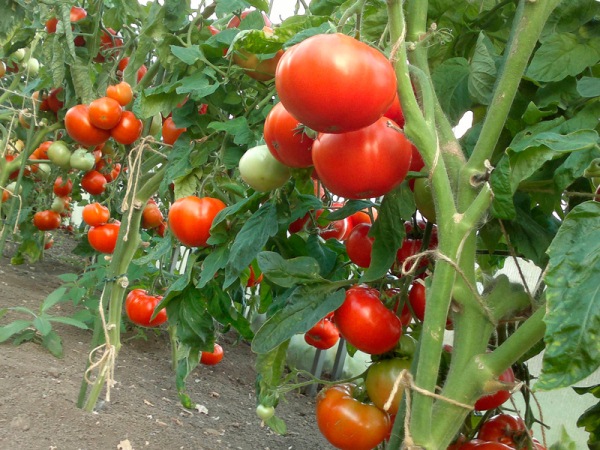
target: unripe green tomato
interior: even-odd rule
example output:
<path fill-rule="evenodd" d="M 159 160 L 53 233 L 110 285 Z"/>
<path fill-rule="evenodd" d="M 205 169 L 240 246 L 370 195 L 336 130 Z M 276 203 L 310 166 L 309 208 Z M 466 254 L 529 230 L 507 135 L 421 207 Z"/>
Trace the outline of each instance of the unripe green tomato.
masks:
<path fill-rule="evenodd" d="M 426 178 L 416 178 L 414 185 L 414 198 L 417 208 L 420 212 L 429 222 L 436 223 L 436 214 L 434 202 L 429 182 Z"/>
<path fill-rule="evenodd" d="M 38 170 L 36 174 L 39 178 L 46 180 L 50 176 L 52 169 L 50 165 L 46 163 L 42 163 L 38 164 Z"/>
<path fill-rule="evenodd" d="M 6 185 L 5 189 L 13 194 L 15 194 L 16 186 L 16 181 L 15 183 L 14 181 Z M 21 194 L 23 189 L 23 187 L 21 184 L 19 187 L 19 194 Z"/>
<path fill-rule="evenodd" d="M 70 165 L 72 168 L 81 170 L 86 172 L 92 169 L 95 165 L 95 158 L 93 154 L 86 150 L 82 149 L 78 149 L 73 152 L 70 158 Z"/>
<path fill-rule="evenodd" d="M 369 367 L 365 381 L 365 386 L 370 399 L 379 409 L 384 410 L 384 407 L 392 392 L 394 384 L 404 369 L 410 370 L 411 360 L 405 359 L 394 358 L 380 361 L 374 363 Z M 403 388 L 401 383 L 387 412 L 392 415 L 396 415 L 403 395 Z"/>
<path fill-rule="evenodd" d="M 64 212 L 66 208 L 65 201 L 63 198 L 58 197 L 54 197 L 52 204 L 50 209 L 60 214 Z"/>
<path fill-rule="evenodd" d="M 39 61 L 35 58 L 31 57 L 33 58 L 30 58 L 25 62 L 23 66 L 27 75 L 31 77 L 35 77 L 39 74 L 40 65 Z"/>
<path fill-rule="evenodd" d="M 161 132 L 162 128 L 162 119 L 160 113 L 156 113 L 152 118 L 151 124 L 150 125 L 149 134 L 153 136 L 156 136 Z"/>
<path fill-rule="evenodd" d="M 287 182 L 291 175 L 288 167 L 282 164 L 274 158 L 266 145 L 261 145 L 250 149 L 243 155 L 239 162 L 239 168 L 242 179 L 256 191 L 267 192 L 283 186 Z"/>
<path fill-rule="evenodd" d="M 70 166 L 71 153 L 69 149 L 66 144 L 62 141 L 54 141 L 50 146 L 47 151 L 48 157 L 50 161 L 62 168 L 69 168 Z"/>
<path fill-rule="evenodd" d="M 274 414 L 275 410 L 273 406 L 267 406 L 260 404 L 259 404 L 256 409 L 256 413 L 259 418 L 264 421 L 268 420 L 269 419 L 274 416 Z"/>
<path fill-rule="evenodd" d="M 397 353 L 408 358 L 412 358 L 416 350 L 417 344 L 416 340 L 411 336 L 407 334 L 403 334 L 399 341 Z"/>
<path fill-rule="evenodd" d="M 11 55 L 15 60 L 20 62 L 21 61 L 24 59 L 26 52 L 25 48 L 21 48 L 17 50 Z"/>

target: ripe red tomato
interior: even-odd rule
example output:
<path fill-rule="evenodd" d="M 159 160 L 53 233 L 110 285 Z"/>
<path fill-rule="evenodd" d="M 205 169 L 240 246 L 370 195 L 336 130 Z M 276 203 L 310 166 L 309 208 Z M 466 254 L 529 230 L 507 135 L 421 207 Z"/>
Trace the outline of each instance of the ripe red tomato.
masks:
<path fill-rule="evenodd" d="M 117 101 L 121 106 L 125 106 L 130 103 L 133 98 L 133 91 L 130 85 L 127 82 L 123 81 L 115 85 L 107 86 L 106 96 L 111 98 Z"/>
<path fill-rule="evenodd" d="M 379 409 L 384 410 L 384 406 L 388 400 L 398 377 L 400 376 L 403 370 L 410 370 L 411 361 L 407 359 L 394 358 L 379 361 L 372 364 L 369 367 L 365 381 L 365 386 L 370 399 Z M 403 395 L 403 388 L 400 386 L 387 412 L 392 415 L 396 415 Z"/>
<path fill-rule="evenodd" d="M 112 222 L 89 228 L 87 236 L 90 245 L 97 251 L 108 254 L 112 254 L 116 246 L 118 236 L 120 228 L 120 222 Z"/>
<path fill-rule="evenodd" d="M 290 167 L 299 168 L 309 167 L 313 165 L 311 151 L 314 140 L 304 133 L 299 122 L 286 110 L 282 103 L 277 103 L 267 116 L 264 126 L 264 136 L 265 142 L 273 156 L 283 164 Z"/>
<path fill-rule="evenodd" d="M 213 348 L 213 352 L 208 352 L 202 351 L 201 358 L 200 362 L 205 365 L 215 365 L 219 363 L 223 359 L 224 353 L 223 348 L 219 344 L 215 343 Z"/>
<path fill-rule="evenodd" d="M 138 325 L 146 327 L 156 327 L 167 321 L 167 316 L 166 309 L 160 310 L 154 319 L 151 320 L 152 315 L 157 305 L 161 302 L 162 296 L 157 296 L 149 295 L 148 292 L 142 289 L 135 289 L 130 291 L 125 300 L 125 311 L 130 321 Z"/>
<path fill-rule="evenodd" d="M 332 221 L 325 224 L 318 224 L 318 232 L 321 237 L 325 240 L 331 239 L 335 239 L 341 241 L 345 239 L 351 226 L 350 218 L 344 218 L 344 219 Z M 323 209 L 318 209 L 315 213 L 317 220 L 323 212 Z"/>
<path fill-rule="evenodd" d="M 64 98 L 63 89 L 64 88 L 61 87 L 50 90 L 46 99 L 47 105 L 50 110 L 56 113 L 64 106 Z"/>
<path fill-rule="evenodd" d="M 169 227 L 178 240 L 185 245 L 192 247 L 203 247 L 207 245 L 207 241 L 210 236 L 210 229 L 214 219 L 218 212 L 227 207 L 221 200 L 209 197 L 199 198 L 195 196 L 188 196 L 177 200 L 171 205 L 168 216 L 168 221 Z"/>
<path fill-rule="evenodd" d="M 84 190 L 92 195 L 99 195 L 103 193 L 107 182 L 104 176 L 100 172 L 93 170 L 88 172 L 82 177 L 81 182 L 81 186 Z"/>
<path fill-rule="evenodd" d="M 56 17 L 52 17 L 46 21 L 45 26 L 48 33 L 55 33 L 56 31 L 58 20 Z"/>
<path fill-rule="evenodd" d="M 89 106 L 89 117 L 92 124 L 97 127 L 105 130 L 109 130 L 116 126 L 120 122 L 123 111 L 122 107 L 117 100 L 109 97 L 102 97 L 91 102 Z"/>
<path fill-rule="evenodd" d="M 70 21 L 73 23 L 77 22 L 84 19 L 87 15 L 87 11 L 83 8 L 75 6 L 73 6 L 70 11 Z"/>
<path fill-rule="evenodd" d="M 403 263 L 410 257 L 419 253 L 423 243 L 422 239 L 415 239 L 407 238 L 403 240 L 401 247 L 397 250 L 395 265 L 394 269 L 400 274 L 402 267 Z M 424 257 L 419 260 L 419 267 L 425 267 L 429 264 L 428 258 Z M 406 270 L 411 270 L 412 266 L 413 266 L 415 261 L 414 260 L 406 265 Z"/>
<path fill-rule="evenodd" d="M 360 223 L 354 226 L 348 238 L 345 242 L 346 250 L 348 256 L 353 263 L 360 267 L 366 268 L 370 266 L 371 262 L 371 257 L 374 238 L 367 236 L 371 229 L 371 223 Z"/>
<path fill-rule="evenodd" d="M 304 338 L 306 343 L 318 349 L 325 350 L 334 346 L 339 340 L 339 332 L 335 324 L 329 320 L 325 319 L 321 319 L 309 330 L 305 333 Z"/>
<path fill-rule="evenodd" d="M 100 51 L 94 60 L 97 62 L 105 62 L 105 56 L 102 54 L 110 49 L 121 47 L 123 44 L 123 40 L 117 36 L 117 32 L 111 28 L 107 28 L 108 34 L 103 29 L 100 39 Z"/>
<path fill-rule="evenodd" d="M 338 33 L 313 36 L 287 50 L 277 66 L 275 81 L 277 92 L 286 109 L 303 124 L 316 131 L 327 133 L 340 133 L 357 130 L 372 124 L 382 117 L 391 105 L 396 94 L 396 78 L 394 70 L 387 58 L 379 51 L 349 36 Z"/>
<path fill-rule="evenodd" d="M 410 165 L 412 154 L 411 143 L 402 133 L 387 126 L 388 119 L 382 118 L 374 123 L 360 130 L 339 134 L 320 134 L 314 144 L 312 150 L 312 156 L 315 169 L 320 180 L 333 194 L 349 199 L 361 199 L 377 197 L 385 194 L 397 186 L 404 180 Z"/>
<path fill-rule="evenodd" d="M 85 223 L 93 227 L 101 225 L 107 223 L 110 217 L 110 213 L 108 208 L 104 206 L 97 202 L 95 202 L 85 206 L 82 211 L 82 218 Z"/>
<path fill-rule="evenodd" d="M 172 118 L 173 117 L 168 117 L 163 123 L 162 128 L 162 132 L 163 142 L 166 144 L 173 145 L 181 134 L 187 130 L 187 128 L 177 128 Z"/>
<path fill-rule="evenodd" d="M 519 417 L 507 414 L 499 414 L 490 418 L 482 424 L 478 433 L 478 438 L 485 441 L 498 442 L 509 446 L 515 448 L 518 442 L 522 442 L 526 438 L 527 432 L 524 421 Z"/>
<path fill-rule="evenodd" d="M 60 176 L 56 178 L 53 186 L 53 190 L 54 194 L 60 197 L 65 197 L 69 195 L 72 191 L 73 184 L 72 180 L 68 179 L 66 181 Z"/>
<path fill-rule="evenodd" d="M 412 155 L 411 164 L 408 171 L 419 172 L 424 168 L 424 162 L 420 153 L 416 147 L 416 146 L 412 145 Z"/>
<path fill-rule="evenodd" d="M 425 314 L 426 294 L 426 290 L 425 286 L 422 282 L 418 281 L 414 281 L 411 286 L 408 297 L 409 302 L 415 315 L 418 320 L 423 321 Z"/>
<path fill-rule="evenodd" d="M 248 281 L 246 286 L 250 288 L 251 288 L 261 283 L 264 277 L 265 276 L 261 273 L 257 278 L 254 269 L 251 264 L 249 267 L 249 276 Z"/>
<path fill-rule="evenodd" d="M 83 146 L 95 146 L 106 142 L 110 136 L 110 131 L 101 129 L 95 126 L 90 122 L 89 109 L 87 105 L 80 104 L 70 108 L 65 115 L 65 127 L 70 137 Z"/>
<path fill-rule="evenodd" d="M 370 450 L 378 446 L 387 436 L 391 427 L 390 416 L 375 406 L 363 403 L 352 397 L 355 387 L 351 384 L 339 384 L 322 390 L 317 397 L 316 406 L 316 418 L 319 429 L 323 435 L 334 447 L 344 450 Z"/>
<path fill-rule="evenodd" d="M 151 198 L 146 205 L 142 213 L 142 220 L 141 224 L 142 228 L 149 229 L 155 228 L 159 226 L 164 221 L 164 217 L 158 206 L 155 201 Z"/>
<path fill-rule="evenodd" d="M 133 112 L 129 111 L 124 111 L 119 122 L 110 131 L 111 137 L 117 142 L 124 145 L 129 145 L 136 141 L 140 136 L 143 129 L 143 122 L 137 118 Z"/>
<path fill-rule="evenodd" d="M 57 229 L 60 225 L 61 219 L 60 214 L 52 210 L 43 210 L 35 213 L 33 219 L 33 223 L 35 227 L 42 231 L 47 231 Z"/>
<path fill-rule="evenodd" d="M 392 350 L 398 342 L 402 334 L 402 325 L 399 318 L 381 302 L 379 291 L 363 286 L 357 286 L 347 289 L 344 304 L 334 312 L 334 320 L 342 336 L 352 345 L 363 352 L 371 354 L 380 354 Z"/>
<path fill-rule="evenodd" d="M 511 395 L 509 390 L 501 390 L 492 394 L 486 395 L 477 400 L 474 406 L 474 409 L 480 411 L 485 411 L 493 409 L 498 407 L 504 403 L 509 399 Z M 515 376 L 513 371 L 510 367 L 505 371 L 498 377 L 499 381 L 510 383 L 515 382 Z"/>

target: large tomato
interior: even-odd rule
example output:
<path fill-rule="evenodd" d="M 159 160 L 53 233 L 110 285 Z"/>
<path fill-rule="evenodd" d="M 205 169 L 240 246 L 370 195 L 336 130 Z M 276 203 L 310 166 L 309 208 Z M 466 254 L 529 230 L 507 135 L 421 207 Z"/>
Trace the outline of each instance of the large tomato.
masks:
<path fill-rule="evenodd" d="M 33 223 L 35 227 L 42 231 L 47 231 L 57 229 L 60 225 L 61 219 L 60 214 L 52 210 L 43 210 L 35 213 L 33 219 Z"/>
<path fill-rule="evenodd" d="M 491 394 L 485 395 L 478 399 L 474 405 L 474 409 L 480 411 L 485 411 L 497 408 L 508 400 L 511 395 L 509 390 L 501 390 Z M 499 381 L 510 383 L 515 382 L 515 376 L 513 371 L 510 367 L 498 377 Z"/>
<path fill-rule="evenodd" d="M 127 295 L 125 303 L 125 310 L 129 320 L 138 325 L 146 327 L 155 327 L 160 325 L 167 320 L 167 316 L 166 309 L 160 310 L 154 319 L 151 320 L 152 315 L 156 307 L 163 297 L 150 295 L 144 289 L 134 289 Z"/>
<path fill-rule="evenodd" d="M 93 227 L 101 225 L 107 223 L 110 217 L 110 212 L 108 208 L 104 206 L 97 202 L 95 202 L 85 206 L 82 211 L 82 218 L 84 222 L 88 225 Z"/>
<path fill-rule="evenodd" d="M 377 197 L 385 194 L 401 183 L 406 176 L 411 162 L 412 152 L 412 145 L 403 133 L 388 126 L 389 119 L 381 118 L 374 123 L 357 131 L 338 134 L 321 134 L 314 143 L 312 151 L 312 157 L 316 172 L 323 185 L 329 189 L 333 194 L 349 199 L 363 199 Z"/>
<path fill-rule="evenodd" d="M 115 99 L 108 97 L 101 97 L 91 102 L 89 106 L 89 117 L 92 124 L 97 127 L 105 130 L 109 130 L 116 126 L 120 122 L 123 111 L 121 104 Z"/>
<path fill-rule="evenodd" d="M 374 363 L 369 367 L 365 381 L 365 386 L 370 399 L 382 411 L 391 394 L 395 383 L 403 370 L 409 370 L 411 365 L 411 361 L 407 359 L 394 358 L 379 361 Z M 396 415 L 403 393 L 403 388 L 399 384 L 399 388 L 387 412 L 392 415 Z"/>
<path fill-rule="evenodd" d="M 267 146 L 275 158 L 283 164 L 290 167 L 299 168 L 309 167 L 313 165 L 311 151 L 314 140 L 304 133 L 300 124 L 285 108 L 282 103 L 277 103 L 267 116 L 264 126 L 264 138 Z"/>
<path fill-rule="evenodd" d="M 95 146 L 106 142 L 110 137 L 110 130 L 104 130 L 95 126 L 90 122 L 89 109 L 88 105 L 79 104 L 70 108 L 65 115 L 65 127 L 70 137 L 83 146 Z"/>
<path fill-rule="evenodd" d="M 91 246 L 97 251 L 108 254 L 112 254 L 115 248 L 120 228 L 120 222 L 114 222 L 92 227 L 88 231 L 88 240 Z"/>
<path fill-rule="evenodd" d="M 111 137 L 117 142 L 124 145 L 129 145 L 136 141 L 141 135 L 143 128 L 143 124 L 141 120 L 137 118 L 133 112 L 124 110 L 119 121 L 110 131 Z"/>
<path fill-rule="evenodd" d="M 224 353 L 223 348 L 219 344 L 215 343 L 213 347 L 213 352 L 202 352 L 200 362 L 205 365 L 215 365 L 219 363 L 223 359 Z"/>
<path fill-rule="evenodd" d="M 396 94 L 396 78 L 394 70 L 387 58 L 379 51 L 351 37 L 339 34 L 322 34 L 311 37 L 287 50 L 277 66 L 275 81 L 278 94 L 286 109 L 303 124 L 316 131 L 330 133 L 338 133 L 356 130 L 368 126 L 381 118 L 391 105 Z"/>
<path fill-rule="evenodd" d="M 92 195 L 99 195 L 103 193 L 107 182 L 105 177 L 99 172 L 94 170 L 88 172 L 82 177 L 81 182 L 81 188 Z"/>
<path fill-rule="evenodd" d="M 381 302 L 379 291 L 367 287 L 357 286 L 347 290 L 344 303 L 334 312 L 334 320 L 342 336 L 352 345 L 363 352 L 371 354 L 380 354 L 392 350 L 398 342 L 402 333 L 402 325 L 399 318 Z"/>
<path fill-rule="evenodd" d="M 251 187 L 257 191 L 266 192 L 273 190 L 282 186 L 287 182 L 291 175 L 288 167 L 279 162 L 272 154 L 266 145 L 261 145 L 248 149 L 242 156 L 239 162 L 239 169 L 241 178 Z"/>
<path fill-rule="evenodd" d="M 195 196 L 188 196 L 177 200 L 171 205 L 168 216 L 168 221 L 169 227 L 178 240 L 185 245 L 192 247 L 203 247 L 207 245 L 207 241 L 210 236 L 210 229 L 214 219 L 218 212 L 227 207 L 221 200 L 209 197 L 199 198 Z"/>
<path fill-rule="evenodd" d="M 339 384 L 322 390 L 317 397 L 316 408 L 316 418 L 319 429 L 325 438 L 336 448 L 344 450 L 370 450 L 376 447 L 387 437 L 391 427 L 390 416 L 375 406 L 363 403 L 352 397 L 355 386 L 350 384 Z"/>
<path fill-rule="evenodd" d="M 325 318 L 320 320 L 309 330 L 305 333 L 304 338 L 306 343 L 318 349 L 325 350 L 334 346 L 339 340 L 339 332 L 335 324 L 327 319 Z"/>

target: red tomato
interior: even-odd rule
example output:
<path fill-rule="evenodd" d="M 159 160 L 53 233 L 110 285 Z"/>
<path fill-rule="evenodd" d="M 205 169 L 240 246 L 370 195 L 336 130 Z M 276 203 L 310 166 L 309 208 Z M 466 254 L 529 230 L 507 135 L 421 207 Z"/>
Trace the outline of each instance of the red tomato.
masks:
<path fill-rule="evenodd" d="M 270 151 L 276 159 L 286 166 L 297 168 L 303 168 L 313 166 L 311 150 L 314 140 L 304 133 L 299 122 L 286 110 L 282 103 L 277 103 L 267 116 L 264 126 L 264 139 Z"/>
<path fill-rule="evenodd" d="M 47 105 L 50 110 L 56 113 L 64 106 L 64 98 L 63 89 L 64 88 L 61 87 L 50 90 L 46 99 Z"/>
<path fill-rule="evenodd" d="M 65 182 L 61 176 L 56 178 L 54 183 L 53 190 L 54 194 L 60 197 L 65 197 L 69 195 L 72 191 L 73 184 L 72 180 L 68 179 Z"/>
<path fill-rule="evenodd" d="M 133 98 L 133 91 L 130 85 L 127 82 L 123 81 L 115 85 L 107 86 L 106 96 L 111 98 L 117 101 L 121 106 L 125 106 L 130 103 Z"/>
<path fill-rule="evenodd" d="M 49 158 L 48 154 L 48 150 L 53 143 L 53 141 L 45 141 L 36 149 L 32 155 L 31 159 L 44 159 L 48 160 Z"/>
<path fill-rule="evenodd" d="M 167 222 L 165 221 L 163 221 L 156 229 L 157 234 L 161 237 L 164 237 L 165 232 L 167 228 Z"/>
<path fill-rule="evenodd" d="M 250 264 L 249 269 L 249 276 L 247 284 L 247 287 L 253 287 L 261 283 L 264 277 L 262 273 L 261 273 L 257 278 L 254 269 Z"/>
<path fill-rule="evenodd" d="M 162 128 L 162 132 L 163 142 L 166 144 L 173 145 L 181 134 L 187 130 L 187 128 L 177 128 L 172 118 L 173 117 L 168 117 L 163 123 Z"/>
<path fill-rule="evenodd" d="M 117 100 L 109 97 L 102 97 L 91 102 L 89 106 L 89 118 L 92 125 L 105 130 L 110 130 L 118 124 L 121 118 L 123 112 L 122 107 Z"/>
<path fill-rule="evenodd" d="M 335 239 L 341 241 L 347 236 L 351 223 L 349 218 L 344 218 L 344 219 L 332 221 L 325 224 L 318 224 L 318 232 L 321 237 L 325 240 L 331 239 Z M 316 218 L 318 219 L 323 212 L 322 208 L 316 212 Z"/>
<path fill-rule="evenodd" d="M 371 263 L 371 257 L 374 238 L 367 236 L 371 228 L 371 223 L 361 223 L 355 226 L 354 226 L 347 240 L 345 241 L 346 251 L 351 261 L 359 267 L 368 268 Z"/>
<path fill-rule="evenodd" d="M 87 205 L 83 208 L 82 213 L 82 218 L 84 222 L 88 225 L 93 227 L 101 225 L 107 223 L 110 217 L 110 213 L 108 208 L 104 206 L 99 203 L 95 202 Z"/>
<path fill-rule="evenodd" d="M 416 318 L 423 322 L 425 314 L 426 294 L 426 290 L 425 286 L 422 282 L 418 281 L 414 281 L 409 292 L 408 299 Z"/>
<path fill-rule="evenodd" d="M 356 386 L 349 384 L 339 384 L 322 390 L 317 397 L 316 412 L 316 418 L 319 429 L 323 435 L 334 447 L 344 450 L 370 450 L 378 446 L 387 436 L 391 427 L 390 416 L 375 406 L 363 403 L 352 396 Z"/>
<path fill-rule="evenodd" d="M 394 358 L 378 361 L 370 365 L 365 380 L 365 386 L 370 399 L 374 405 L 383 411 L 385 405 L 389 398 L 396 380 L 401 374 L 403 370 L 410 370 L 411 361 L 407 359 Z M 387 412 L 392 415 L 396 415 L 403 395 L 403 388 L 400 386 Z"/>
<path fill-rule="evenodd" d="M 120 120 L 115 127 L 111 129 L 110 134 L 113 139 L 117 142 L 124 145 L 129 145 L 136 141 L 140 136 L 143 129 L 143 122 L 137 118 L 133 112 L 129 111 L 124 111 Z"/>
<path fill-rule="evenodd" d="M 232 59 L 235 64 L 245 69 L 245 73 L 252 78 L 258 81 L 268 81 L 273 79 L 278 64 L 284 53 L 283 50 L 279 50 L 274 57 L 261 60 L 259 60 L 258 56 L 243 49 L 238 49 L 232 54 Z"/>
<path fill-rule="evenodd" d="M 146 66 L 142 64 L 139 68 L 137 72 L 137 77 L 136 79 L 139 84 L 140 82 L 146 74 L 148 70 Z"/>
<path fill-rule="evenodd" d="M 279 98 L 287 110 L 302 123 L 315 131 L 327 133 L 339 133 L 357 130 L 372 124 L 382 117 L 391 105 L 396 94 L 396 78 L 394 70 L 387 58 L 379 51 L 349 36 L 338 33 L 313 36 L 287 50 L 277 66 L 275 81 Z"/>
<path fill-rule="evenodd" d="M 153 327 L 158 326 L 167 321 L 167 316 L 166 309 L 161 309 L 158 313 L 155 318 L 151 320 L 152 315 L 156 307 L 162 299 L 162 296 L 157 296 L 149 295 L 144 289 L 135 289 L 130 291 L 125 300 L 125 311 L 130 321 L 138 325 L 146 327 Z"/>
<path fill-rule="evenodd" d="M 509 390 L 501 390 L 495 393 L 483 396 L 477 400 L 474 406 L 474 409 L 480 411 L 485 411 L 497 408 L 504 403 L 509 399 L 511 395 Z M 513 371 L 510 367 L 505 371 L 498 377 L 499 381 L 510 383 L 515 382 L 515 376 Z"/>
<path fill-rule="evenodd" d="M 123 45 L 123 40 L 117 36 L 117 32 L 111 28 L 107 28 L 108 34 L 103 30 L 100 39 L 100 50 L 111 48 L 120 47 Z"/>
<path fill-rule="evenodd" d="M 288 230 L 290 234 L 293 234 L 298 232 L 302 230 L 303 229 L 310 218 L 310 214 L 308 212 L 306 215 L 294 221 L 288 226 Z"/>
<path fill-rule="evenodd" d="M 416 146 L 412 145 L 412 156 L 411 163 L 408 171 L 419 172 L 424 168 L 424 162 L 420 153 L 416 147 Z"/>
<path fill-rule="evenodd" d="M 224 353 L 223 349 L 219 344 L 215 343 L 213 348 L 213 352 L 202 352 L 200 362 L 205 365 L 215 365 L 219 363 L 223 359 Z"/>
<path fill-rule="evenodd" d="M 73 6 L 70 11 L 70 21 L 73 23 L 77 22 L 84 19 L 87 15 L 87 11 L 83 8 L 75 6 Z"/>
<path fill-rule="evenodd" d="M 83 146 L 95 146 L 106 142 L 110 136 L 110 131 L 101 129 L 95 126 L 90 122 L 89 109 L 87 105 L 80 104 L 70 108 L 65 115 L 65 127 L 70 137 Z"/>
<path fill-rule="evenodd" d="M 46 21 L 45 26 L 48 33 L 55 33 L 56 31 L 58 20 L 56 17 L 52 17 Z"/>
<path fill-rule="evenodd" d="M 400 184 L 404 179 L 408 171 L 412 155 L 411 143 L 402 133 L 387 126 L 388 119 L 382 118 L 361 130 L 339 134 L 321 134 L 314 143 L 312 153 L 313 162 L 318 176 L 324 186 L 334 194 L 349 199 L 361 199 L 378 197 L 387 193 Z"/>
<path fill-rule="evenodd" d="M 112 223 L 108 223 L 93 227 L 88 230 L 88 240 L 91 246 L 97 251 L 108 254 L 112 254 L 116 246 L 118 236 L 120 228 L 120 222 L 114 222 Z"/>
<path fill-rule="evenodd" d="M 400 128 L 403 128 L 405 121 L 397 92 L 391 105 L 388 109 L 384 114 L 384 116 L 390 119 L 396 123 Z"/>
<path fill-rule="evenodd" d="M 141 224 L 142 228 L 149 229 L 155 228 L 159 226 L 164 221 L 164 217 L 158 206 L 155 201 L 151 199 L 146 205 L 142 213 L 142 219 Z"/>
<path fill-rule="evenodd" d="M 195 196 L 188 196 L 177 200 L 171 206 L 168 216 L 168 221 L 169 227 L 178 240 L 185 245 L 192 247 L 203 247 L 207 245 L 207 241 L 210 236 L 210 229 L 214 219 L 218 212 L 227 207 L 221 200 L 209 197 L 199 198 Z"/>
<path fill-rule="evenodd" d="M 33 219 L 33 223 L 35 227 L 42 231 L 47 231 L 57 229 L 60 225 L 61 219 L 60 214 L 54 211 L 50 210 L 43 210 L 35 213 Z"/>
<path fill-rule="evenodd" d="M 399 318 L 381 302 L 379 291 L 364 286 L 357 286 L 347 290 L 344 303 L 334 312 L 334 320 L 342 336 L 352 345 L 363 352 L 371 354 L 380 354 L 392 350 L 398 342 L 402 334 L 402 325 Z"/>
<path fill-rule="evenodd" d="M 482 424 L 478 434 L 478 438 L 484 441 L 498 442 L 514 448 L 518 442 L 522 442 L 525 437 L 526 439 L 527 431 L 524 421 L 519 417 L 507 414 L 500 414 L 492 417 Z"/>
<path fill-rule="evenodd" d="M 334 346 L 339 340 L 339 332 L 335 324 L 329 320 L 325 319 L 322 319 L 309 330 L 305 333 L 304 338 L 306 343 L 318 349 L 325 350 Z"/>
<path fill-rule="evenodd" d="M 99 195 L 103 193 L 105 189 L 106 181 L 105 177 L 99 172 L 94 170 L 88 172 L 82 177 L 81 182 L 81 186 L 84 190 L 92 195 Z"/>
<path fill-rule="evenodd" d="M 370 215 L 365 211 L 367 210 L 361 210 L 363 211 L 358 211 L 354 213 L 350 216 L 353 226 L 353 227 L 359 224 L 363 223 L 372 224 L 372 220 Z M 372 209 L 373 218 L 376 220 L 378 215 L 376 209 Z"/>

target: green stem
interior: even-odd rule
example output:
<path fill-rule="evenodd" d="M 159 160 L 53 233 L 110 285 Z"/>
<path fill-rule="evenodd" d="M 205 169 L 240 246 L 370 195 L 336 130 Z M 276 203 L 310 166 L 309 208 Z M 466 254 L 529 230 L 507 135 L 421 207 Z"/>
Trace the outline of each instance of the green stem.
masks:
<path fill-rule="evenodd" d="M 8 87 L 2 95 L 0 95 L 0 104 L 5 102 L 8 97 L 12 94 L 14 90 L 18 85 L 20 81 L 20 75 L 16 74 L 11 82 L 10 86 Z M 12 113 L 8 113 L 11 115 L 12 117 Z"/>

